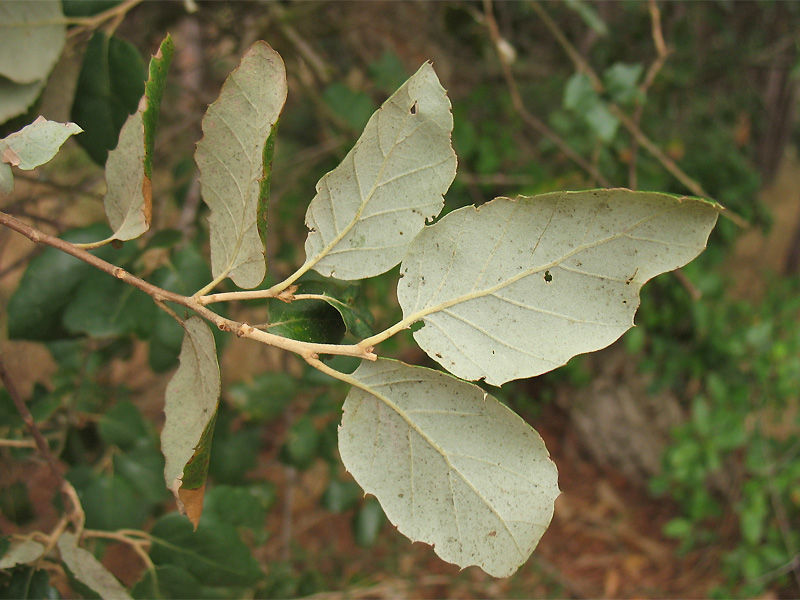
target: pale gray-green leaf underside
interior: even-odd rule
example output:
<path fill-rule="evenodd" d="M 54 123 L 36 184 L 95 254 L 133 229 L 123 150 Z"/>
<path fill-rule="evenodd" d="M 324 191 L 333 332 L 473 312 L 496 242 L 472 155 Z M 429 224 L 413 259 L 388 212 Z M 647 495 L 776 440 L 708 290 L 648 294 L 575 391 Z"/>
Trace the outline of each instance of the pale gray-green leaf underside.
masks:
<path fill-rule="evenodd" d="M 104 206 L 108 220 L 114 232 L 113 238 L 124 241 L 134 239 L 146 232 L 150 225 L 147 204 L 150 200 L 145 196 L 150 193 L 144 189 L 145 175 L 144 169 L 145 151 L 143 115 L 141 104 L 139 110 L 127 119 L 121 130 L 117 147 L 109 152 L 106 164 L 107 191 L 104 200 Z"/>
<path fill-rule="evenodd" d="M 310 231 L 305 245 L 306 263 L 325 276 L 348 280 L 370 277 L 387 271 L 401 261 L 410 243 L 428 220 L 439 214 L 443 205 L 443 197 L 455 177 L 456 157 L 451 145 L 452 118 L 449 101 L 431 65 L 427 62 L 373 114 L 356 144 L 338 167 L 324 176 L 317 184 L 317 194 L 308 208 L 305 221 Z"/>
<path fill-rule="evenodd" d="M 61 558 L 77 580 L 86 585 L 94 591 L 104 600 L 131 600 L 131 597 L 120 583 L 91 552 L 78 546 L 79 539 L 77 535 L 64 531 L 60 536 L 57 543 Z"/>
<path fill-rule="evenodd" d="M 216 410 L 220 393 L 220 375 L 213 334 L 206 323 L 199 316 L 192 316 L 183 323 L 185 333 L 180 355 L 180 365 L 167 386 L 165 398 L 165 422 L 161 435 L 162 452 L 165 457 L 165 478 L 167 485 L 177 497 L 186 463 L 191 459 L 205 429 Z"/>
<path fill-rule="evenodd" d="M 260 181 L 263 176 L 263 153 L 265 144 L 281 112 L 287 93 L 285 68 L 279 55 L 264 42 L 259 41 L 244 55 L 240 65 L 229 77 L 223 86 L 218 100 L 210 106 L 202 122 L 204 137 L 198 144 L 195 159 L 200 170 L 200 182 L 203 199 L 211 209 L 210 226 L 212 272 L 215 279 L 229 275 L 239 287 L 252 288 L 261 283 L 266 273 L 264 249 L 257 227 L 257 213 Z"/>
<path fill-rule="evenodd" d="M 20 84 L 28 84 L 45 79 L 57 61 L 66 40 L 66 26 L 60 0 L 4 0 L 0 5 L 0 75 Z"/>
<path fill-rule="evenodd" d="M 721 207 L 700 199 L 616 189 L 555 193 L 515 199 L 499 198 L 478 208 L 466 207 L 452 212 L 416 237 L 402 266 L 397 296 L 405 319 L 425 323 L 413 336 L 423 350 L 456 376 L 471 380 L 484 379 L 494 385 L 543 373 L 566 363 L 573 356 L 606 347 L 631 327 L 639 301 L 639 289 L 652 277 L 687 264 L 704 249 Z"/>
<path fill-rule="evenodd" d="M 74 123 L 62 123 L 50 121 L 39 115 L 36 120 L 18 131 L 9 135 L 0 141 L 0 161 L 13 165 L 22 170 L 31 170 L 51 160 L 66 140 L 71 136 L 83 132 L 82 128 Z"/>
<path fill-rule="evenodd" d="M 410 539 L 432 544 L 439 557 L 462 567 L 476 565 L 495 577 L 509 576 L 528 559 L 551 520 L 555 499 L 558 495 L 557 471 L 539 435 L 512 411 L 474 385 L 459 380 L 447 374 L 382 358 L 375 362 L 363 361 L 352 377 L 359 382 L 346 398 L 339 436 L 339 451 L 345 465 L 365 491 L 376 495 L 389 519 Z"/>

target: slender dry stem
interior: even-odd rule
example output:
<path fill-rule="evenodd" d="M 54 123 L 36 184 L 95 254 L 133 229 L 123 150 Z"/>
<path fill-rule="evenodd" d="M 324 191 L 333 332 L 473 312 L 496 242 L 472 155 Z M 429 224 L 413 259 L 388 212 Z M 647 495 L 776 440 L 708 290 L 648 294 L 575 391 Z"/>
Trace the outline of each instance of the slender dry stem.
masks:
<path fill-rule="evenodd" d="M 122 281 L 137 288 L 151 296 L 158 303 L 171 302 L 192 310 L 215 325 L 221 330 L 234 333 L 238 336 L 248 338 L 298 354 L 305 359 L 314 358 L 321 354 L 332 354 L 358 357 L 374 361 L 378 357 L 372 352 L 373 348 L 360 345 L 341 345 L 304 342 L 282 337 L 221 316 L 204 306 L 197 298 L 185 296 L 166 290 L 141 279 L 116 266 L 101 259 L 83 249 L 65 241 L 35 229 L 8 214 L 0 212 L 0 224 L 20 233 L 35 243 L 47 245 L 62 251 Z"/>
<path fill-rule="evenodd" d="M 584 170 L 600 185 L 611 188 L 611 182 L 591 163 L 578 153 L 562 138 L 542 121 L 527 109 L 523 101 L 507 56 L 501 50 L 503 40 L 493 13 L 492 0 L 484 0 L 484 21 L 487 27 L 503 71 L 503 75 L 515 110 L 525 124 L 554 143 L 564 154 Z"/>

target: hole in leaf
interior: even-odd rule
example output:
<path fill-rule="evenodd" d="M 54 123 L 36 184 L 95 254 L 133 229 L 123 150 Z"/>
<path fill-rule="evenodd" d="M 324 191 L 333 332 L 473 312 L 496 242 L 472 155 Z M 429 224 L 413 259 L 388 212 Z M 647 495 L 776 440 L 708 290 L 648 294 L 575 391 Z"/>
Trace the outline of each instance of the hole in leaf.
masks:
<path fill-rule="evenodd" d="M 411 115 L 413 115 L 417 114 L 418 107 L 418 103 L 416 100 L 412 106 L 411 106 L 409 111 Z"/>
<path fill-rule="evenodd" d="M 422 321 L 418 321 L 410 325 L 410 331 L 413 333 L 420 330 L 424 326 L 424 322 Z"/>
<path fill-rule="evenodd" d="M 546 283 L 550 283 L 551 282 L 553 278 L 549 270 L 547 270 L 544 275 L 544 279 Z"/>

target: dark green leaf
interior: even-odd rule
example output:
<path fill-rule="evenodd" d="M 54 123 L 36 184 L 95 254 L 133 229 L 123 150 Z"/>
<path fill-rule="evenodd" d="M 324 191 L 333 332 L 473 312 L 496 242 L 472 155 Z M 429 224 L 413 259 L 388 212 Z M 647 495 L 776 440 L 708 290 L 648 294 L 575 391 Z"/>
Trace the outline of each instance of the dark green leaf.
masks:
<path fill-rule="evenodd" d="M 202 521 L 212 526 L 216 523 L 223 523 L 238 528 L 243 528 L 255 531 L 263 530 L 267 507 L 262 501 L 262 498 L 252 494 L 248 488 L 239 486 L 234 487 L 224 485 L 215 487 L 207 492 L 205 499 Z"/>
<path fill-rule="evenodd" d="M 63 318 L 65 326 L 71 333 L 88 335 L 97 338 L 118 336 L 133 333 L 143 338 L 150 335 L 157 308 L 149 296 L 136 288 L 120 281 L 101 271 L 93 270 L 81 283 L 74 296 L 65 308 Z"/>
<path fill-rule="evenodd" d="M 165 486 L 163 474 L 164 468 L 164 459 L 162 454 L 156 449 L 152 447 L 139 447 L 122 454 L 115 454 L 113 461 L 115 473 L 126 480 L 134 488 L 138 495 L 151 505 L 155 505 L 168 499 L 172 496 Z"/>
<path fill-rule="evenodd" d="M 83 490 L 79 490 L 79 495 L 86 514 L 86 524 L 87 528 L 111 531 L 126 528 L 140 528 L 149 512 L 150 507 L 143 503 L 133 487 L 127 480 L 120 476 L 99 475 Z"/>
<path fill-rule="evenodd" d="M 284 410 L 297 395 L 298 385 L 296 379 L 284 373 L 263 373 L 248 383 L 240 382 L 229 387 L 228 395 L 237 409 L 253 421 L 262 422 L 271 420 L 283 414 Z"/>
<path fill-rule="evenodd" d="M 0 391 L 0 421 L 5 429 L 18 430 L 25 427 L 24 422 L 6 388 L 4 386 Z"/>
<path fill-rule="evenodd" d="M 62 0 L 62 6 L 63 12 L 66 17 L 90 17 L 112 8 L 120 4 L 123 0 Z"/>
<path fill-rule="evenodd" d="M 320 435 L 312 420 L 307 416 L 302 416 L 290 428 L 287 439 L 280 452 L 280 458 L 285 463 L 301 470 L 310 467 L 318 455 Z"/>
<path fill-rule="evenodd" d="M 208 262 L 194 245 L 188 245 L 174 254 L 170 263 L 154 272 L 150 280 L 154 284 L 165 289 L 184 295 L 191 295 L 210 281 L 212 277 Z M 172 317 L 163 311 L 157 310 L 154 318 L 150 340 L 149 364 L 155 371 L 160 372 L 170 369 L 177 364 L 185 331 Z M 213 327 L 217 348 L 222 348 L 228 337 Z M 184 308 L 168 303 L 181 317 L 188 312 Z M 225 311 L 217 311 L 223 315 Z"/>
<path fill-rule="evenodd" d="M 376 88 L 382 92 L 390 95 L 404 83 L 408 79 L 409 74 L 399 57 L 394 53 L 387 50 L 381 55 L 380 59 L 370 64 L 368 70 Z"/>
<path fill-rule="evenodd" d="M 345 122 L 355 131 L 360 132 L 375 111 L 377 107 L 369 95 L 363 92 L 353 91 L 345 85 L 337 82 L 330 85 L 323 93 L 323 99 L 334 114 Z"/>
<path fill-rule="evenodd" d="M 134 598 L 145 600 L 156 599 L 181 599 L 192 600 L 203 597 L 203 587 L 195 577 L 182 568 L 167 564 L 155 567 L 155 574 L 148 570 L 144 574 L 142 578 L 132 589 L 132 594 Z"/>
<path fill-rule="evenodd" d="M 197 490 L 205 487 L 208 471 L 212 445 L 214 430 L 216 422 L 216 411 L 206 425 L 191 458 L 184 466 L 181 489 L 192 490 Z"/>
<path fill-rule="evenodd" d="M 370 547 L 374 545 L 377 540 L 381 530 L 387 519 L 379 503 L 375 498 L 370 496 L 366 500 L 360 509 L 356 514 L 353 521 L 353 530 L 357 544 L 363 547 Z"/>
<path fill-rule="evenodd" d="M 145 140 L 145 150 L 144 171 L 147 179 L 152 179 L 152 161 L 154 149 L 154 138 L 158 123 L 160 111 L 160 107 L 167 76 L 174 53 L 174 45 L 171 37 L 169 33 L 161 43 L 158 53 L 151 60 L 149 64 L 149 76 L 145 85 L 144 95 L 147 99 L 147 107 L 143 115 L 143 120 Z"/>
<path fill-rule="evenodd" d="M 267 244 L 268 211 L 270 195 L 271 176 L 275 144 L 279 120 L 272 127 L 268 138 L 264 146 L 262 157 L 262 162 L 263 176 L 259 183 L 259 193 L 257 207 L 256 223 L 262 245 L 266 248 Z"/>
<path fill-rule="evenodd" d="M 106 411 L 101 417 L 98 426 L 99 433 L 105 445 L 114 445 L 123 450 L 127 450 L 139 445 L 151 445 L 153 440 L 151 431 L 149 426 L 142 416 L 140 412 L 132 402 L 126 400 L 117 403 Z"/>
<path fill-rule="evenodd" d="M 136 48 L 128 42 L 115 37 L 108 38 L 102 31 L 96 30 L 88 45 L 79 77 L 71 115 L 72 120 L 84 129 L 84 133 L 76 139 L 96 163 L 104 165 L 109 151 L 117 145 L 120 131 L 128 116 L 136 111 L 140 99 L 143 94 L 146 71 L 144 61 Z"/>
<path fill-rule="evenodd" d="M 19 566 L 11 571 L 11 577 L 5 584 L 0 586 L 0 599 L 4 600 L 39 599 L 43 600 L 56 599 L 61 597 L 55 588 L 51 587 L 49 583 L 49 576 L 48 572 L 42 569 L 38 570 L 25 566 Z"/>
<path fill-rule="evenodd" d="M 344 336 L 346 330 L 341 314 L 336 309 L 326 302 L 319 300 L 299 300 L 291 303 L 277 302 L 273 303 L 270 308 L 270 323 L 268 331 L 277 335 L 301 341 L 334 344 L 338 344 Z"/>
<path fill-rule="evenodd" d="M 47 248 L 30 262 L 17 289 L 8 302 L 8 331 L 10 339 L 53 340 L 69 336 L 62 320 L 63 311 L 87 276 L 95 272 L 94 268 L 85 263 L 54 248 Z M 65 233 L 61 239 L 74 243 L 90 242 L 107 237 L 110 233 L 108 226 L 97 224 Z M 110 245 L 96 250 L 95 255 L 116 264 L 131 254 L 132 248 L 116 251 Z M 107 276 L 109 286 L 117 282 Z"/>
<path fill-rule="evenodd" d="M 325 300 L 339 312 L 345 324 L 346 331 L 356 337 L 361 339 L 369 337 L 374 334 L 374 318 L 360 293 L 360 285 L 349 282 L 341 282 L 324 278 L 320 279 L 303 280 L 297 293 L 326 295 Z"/>
<path fill-rule="evenodd" d="M 222 404 L 217 416 L 215 437 L 209 467 L 209 472 L 218 483 L 237 484 L 242 483 L 245 478 L 245 474 L 256 466 L 258 454 L 261 446 L 261 428 L 248 424 L 236 424 L 236 428 L 232 428 L 234 416 L 231 412 L 223 409 Z"/>
<path fill-rule="evenodd" d="M 21 481 L 17 481 L 12 484 L 0 487 L 0 512 L 11 522 L 18 526 L 24 525 L 31 521 L 35 516 L 34 509 L 28 494 L 27 486 Z"/>
<path fill-rule="evenodd" d="M 190 522 L 176 512 L 163 517 L 156 522 L 150 533 L 154 540 L 150 555 L 156 566 L 171 565 L 182 568 L 196 578 L 202 585 L 247 587 L 254 584 L 264 577 L 258 564 L 233 527 L 223 523 L 215 523 L 209 526 L 202 522 L 194 532 Z"/>
<path fill-rule="evenodd" d="M 335 513 L 341 513 L 352 508 L 363 494 L 360 487 L 352 480 L 343 481 L 338 479 L 331 479 L 327 488 L 322 498 L 322 504 L 328 510 Z"/>
<path fill-rule="evenodd" d="M 176 229 L 161 229 L 150 237 L 146 245 L 146 249 L 167 248 L 171 248 L 180 242 L 183 236 L 182 232 Z"/>

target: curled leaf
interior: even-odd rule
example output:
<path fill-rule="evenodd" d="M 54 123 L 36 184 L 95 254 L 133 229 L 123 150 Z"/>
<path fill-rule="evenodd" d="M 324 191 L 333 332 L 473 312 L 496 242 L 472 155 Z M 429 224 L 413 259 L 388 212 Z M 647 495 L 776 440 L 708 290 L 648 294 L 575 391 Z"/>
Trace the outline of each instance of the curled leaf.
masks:
<path fill-rule="evenodd" d="M 145 92 L 135 113 L 129 116 L 121 130 L 117 147 L 109 152 L 106 164 L 106 179 L 108 189 L 104 199 L 104 206 L 109 223 L 114 230 L 113 238 L 123 241 L 137 238 L 149 229 L 152 217 L 152 200 L 151 179 L 154 136 L 157 125 L 159 108 L 169 66 L 174 50 L 171 38 L 167 35 L 150 64 L 150 76 L 145 85 Z"/>
<path fill-rule="evenodd" d="M 228 276 L 240 287 L 251 288 L 261 283 L 266 273 L 264 249 L 257 224 L 261 183 L 265 176 L 265 151 L 287 95 L 285 67 L 279 55 L 263 41 L 254 44 L 243 57 L 239 67 L 228 77 L 217 100 L 210 106 L 202 122 L 204 138 L 198 143 L 195 159 L 200 170 L 200 182 L 203 199 L 211 210 L 210 223 L 212 272 L 216 281 Z"/>
<path fill-rule="evenodd" d="M 165 468 L 164 473 L 167 486 L 173 493 L 182 512 L 189 514 L 196 528 L 202 506 L 202 492 L 204 488 L 214 417 L 216 413 L 220 392 L 220 376 L 213 333 L 200 317 L 192 316 L 183 323 L 185 333 L 180 355 L 180 366 L 167 386 L 165 404 L 165 423 L 161 435 L 162 452 L 165 457 Z M 188 508 L 184 503 L 184 499 L 192 500 Z"/>

